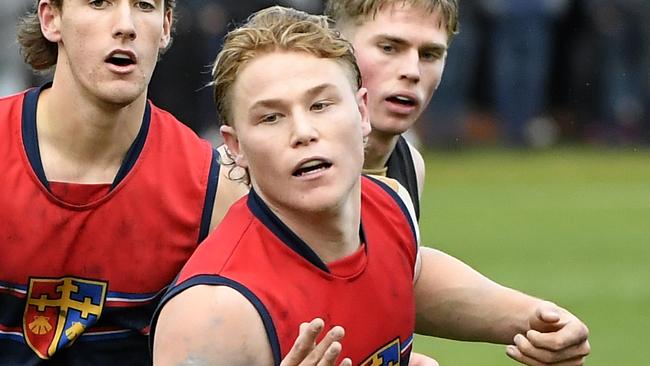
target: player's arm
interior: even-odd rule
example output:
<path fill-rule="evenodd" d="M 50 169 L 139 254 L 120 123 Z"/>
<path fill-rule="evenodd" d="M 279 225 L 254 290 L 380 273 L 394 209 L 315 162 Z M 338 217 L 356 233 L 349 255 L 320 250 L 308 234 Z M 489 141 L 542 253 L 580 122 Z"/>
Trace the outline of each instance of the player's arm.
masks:
<path fill-rule="evenodd" d="M 425 163 L 423 158 L 421 154 L 414 146 L 407 142 L 412 158 L 415 171 L 418 190 L 418 196 L 422 197 L 424 189 L 425 175 Z"/>
<path fill-rule="evenodd" d="M 567 365 L 583 365 L 585 356 L 590 352 L 587 327 L 576 317 L 566 310 L 552 303 L 541 300 L 495 283 L 462 262 L 442 252 L 429 248 L 422 247 L 420 251 L 421 255 L 421 268 L 415 284 L 416 310 L 416 332 L 429 335 L 460 340 L 483 341 L 495 343 L 510 344 L 507 348 L 508 355 L 520 362 L 530 365 L 544 365 L 563 361 Z"/>
<path fill-rule="evenodd" d="M 153 347 L 153 357 L 154 365 L 231 366 L 274 365 L 271 348 L 260 316 L 251 303 L 237 291 L 225 286 L 198 285 L 181 292 L 164 305 L 157 322 Z M 301 324 L 295 344 L 281 363 L 281 366 L 351 366 L 351 360 L 346 358 L 337 365 L 336 361 L 342 350 L 340 342 L 345 333 L 342 327 L 332 327 L 318 344 L 316 340 L 324 330 L 324 322 L 320 319 L 315 319 L 310 322 Z"/>
<path fill-rule="evenodd" d="M 235 290 L 224 286 L 197 285 L 180 293 L 166 303 L 160 313 L 155 331 L 153 347 L 153 364 L 163 366 L 170 365 L 225 365 L 272 365 L 273 361 L 270 346 L 266 336 L 261 318 L 253 306 L 245 297 Z"/>

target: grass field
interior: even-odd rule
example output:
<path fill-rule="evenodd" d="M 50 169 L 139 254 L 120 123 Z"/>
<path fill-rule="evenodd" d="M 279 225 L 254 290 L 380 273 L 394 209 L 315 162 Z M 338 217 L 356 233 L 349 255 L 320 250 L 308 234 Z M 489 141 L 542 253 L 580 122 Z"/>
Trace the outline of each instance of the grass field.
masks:
<path fill-rule="evenodd" d="M 480 150 L 457 153 L 431 152 L 426 154 L 427 184 L 422 202 L 421 228 L 423 243 L 443 250 L 463 260 L 498 282 L 556 302 L 578 314 L 590 326 L 592 353 L 586 365 L 599 366 L 650 366 L 650 150 L 608 150 L 564 148 L 540 152 L 512 152 L 497 150 Z M 505 354 L 504 346 L 449 341 L 418 336 L 415 343 L 415 350 L 435 357 L 443 365 L 516 365 Z"/>

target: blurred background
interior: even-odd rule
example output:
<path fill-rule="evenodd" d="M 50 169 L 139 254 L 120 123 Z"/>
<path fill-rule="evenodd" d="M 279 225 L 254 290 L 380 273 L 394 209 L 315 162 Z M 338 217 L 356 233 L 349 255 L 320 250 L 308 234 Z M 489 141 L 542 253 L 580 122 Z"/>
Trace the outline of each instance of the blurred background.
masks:
<path fill-rule="evenodd" d="M 650 0 L 460 0 L 462 30 L 451 45 L 443 80 L 428 109 L 409 136 L 423 150 L 427 166 L 427 184 L 422 201 L 422 241 L 458 257 L 499 282 L 557 302 L 581 316 L 590 327 L 593 351 L 587 365 L 647 365 L 650 358 L 650 127 Z M 159 63 L 149 90 L 151 99 L 214 143 L 219 143 L 216 114 L 211 98 L 209 67 L 220 46 L 223 35 L 253 11 L 276 3 L 316 13 L 322 12 L 321 0 L 263 1 L 178 0 L 175 42 Z M 42 83 L 47 77 L 32 74 L 23 64 L 15 39 L 15 21 L 33 0 L 0 0 L 0 96 Z M 418 337 L 414 349 L 436 357 L 442 365 L 512 365 L 502 346 L 456 342 Z"/>

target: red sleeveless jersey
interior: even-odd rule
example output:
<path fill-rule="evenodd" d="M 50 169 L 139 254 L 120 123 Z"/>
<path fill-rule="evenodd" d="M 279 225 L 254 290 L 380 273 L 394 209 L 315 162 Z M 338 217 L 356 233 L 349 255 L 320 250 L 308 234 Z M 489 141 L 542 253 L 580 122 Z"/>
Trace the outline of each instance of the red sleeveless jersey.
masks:
<path fill-rule="evenodd" d="M 408 365 L 415 322 L 413 279 L 417 250 L 416 224 L 403 203 L 394 191 L 383 183 L 364 177 L 362 181 L 361 238 L 363 244 L 358 252 L 335 262 L 326 264 L 299 238 L 275 216 L 254 191 L 233 206 L 220 225 L 197 250 L 181 272 L 175 284 L 165 296 L 160 305 L 189 287 L 202 284 L 228 286 L 240 292 L 254 305 L 263 320 L 276 365 L 285 357 L 297 337 L 300 323 L 319 317 L 324 319 L 326 329 L 338 324 L 345 328 L 346 336 L 342 341 L 342 356 L 351 358 L 356 365 Z M 152 325 L 156 323 L 157 310 Z"/>
<path fill-rule="evenodd" d="M 0 141 L 0 251 L 0 364 L 38 364 L 48 359 L 59 364 L 125 365 L 151 363 L 146 341 L 150 317 L 162 295 L 196 247 L 201 234 L 207 234 L 218 173 L 213 149 L 169 114 L 148 103 L 140 132 L 128 153 L 115 181 L 105 193 L 91 198 L 90 202 L 68 202 L 51 192 L 41 164 L 36 133 L 36 106 L 40 92 L 40 88 L 0 99 L 0 128 L 3 137 Z M 68 188 L 73 191 L 78 185 L 70 184 Z"/>

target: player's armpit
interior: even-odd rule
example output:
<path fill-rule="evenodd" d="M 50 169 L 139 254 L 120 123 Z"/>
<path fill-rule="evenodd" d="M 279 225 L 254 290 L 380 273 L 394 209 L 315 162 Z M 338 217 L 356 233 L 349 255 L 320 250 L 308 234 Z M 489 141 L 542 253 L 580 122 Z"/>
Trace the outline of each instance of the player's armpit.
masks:
<path fill-rule="evenodd" d="M 153 348 L 154 365 L 210 365 L 222 366 L 273 365 L 273 358 L 261 318 L 251 303 L 236 290 L 223 286 L 198 285 L 181 292 L 169 301 L 162 309 L 157 323 Z"/>

